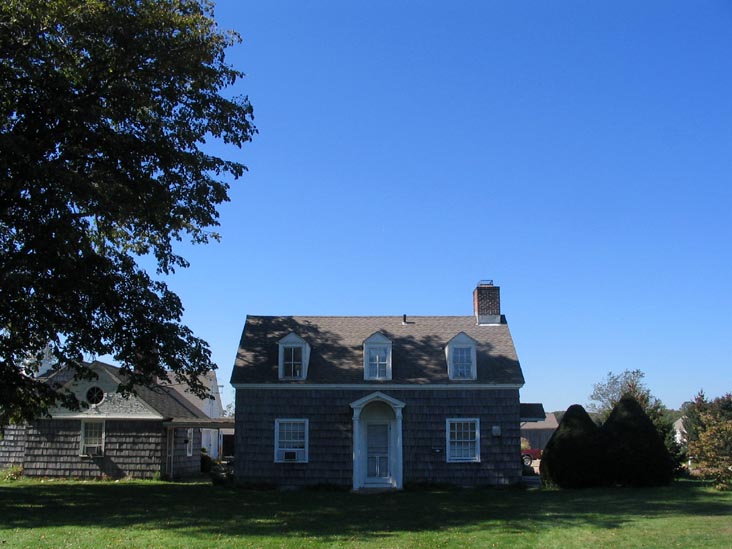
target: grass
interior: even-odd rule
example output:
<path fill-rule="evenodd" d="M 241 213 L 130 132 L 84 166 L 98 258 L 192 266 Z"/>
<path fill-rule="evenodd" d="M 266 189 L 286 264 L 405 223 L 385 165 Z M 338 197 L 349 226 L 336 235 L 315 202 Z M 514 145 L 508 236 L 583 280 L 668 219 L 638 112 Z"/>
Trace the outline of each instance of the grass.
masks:
<path fill-rule="evenodd" d="M 341 547 L 557 547 L 729 547 L 732 536 L 732 492 L 718 492 L 698 482 L 679 482 L 669 487 L 648 489 L 604 489 L 571 491 L 500 489 L 466 490 L 430 490 L 364 495 L 322 490 L 287 492 L 241 490 L 202 483 L 30 481 L 0 482 L 0 545 L 27 547 L 304 547 L 322 545 Z"/>

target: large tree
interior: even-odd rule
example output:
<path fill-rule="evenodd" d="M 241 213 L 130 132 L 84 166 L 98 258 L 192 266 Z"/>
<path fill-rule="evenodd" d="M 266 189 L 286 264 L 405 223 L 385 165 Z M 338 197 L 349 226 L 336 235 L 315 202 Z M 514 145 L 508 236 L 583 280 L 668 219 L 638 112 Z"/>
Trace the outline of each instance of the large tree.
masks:
<path fill-rule="evenodd" d="M 651 394 L 644 381 L 645 374 L 640 369 L 626 370 L 618 374 L 608 371 L 606 379 L 593 385 L 593 390 L 589 397 L 591 402 L 588 406 L 589 411 L 597 414 L 599 420 L 603 422 L 608 418 L 611 412 L 621 399 L 626 396 L 634 398 L 652 420 L 663 414 L 665 408 L 659 399 Z"/>
<path fill-rule="evenodd" d="M 225 62 L 225 49 L 240 40 L 235 33 L 221 31 L 214 22 L 212 4 L 202 0 L 5 0 L 0 6 L 0 424 L 36 417 L 61 397 L 55 388 L 38 382 L 34 374 L 45 348 L 60 365 L 75 368 L 80 375 L 88 374 L 81 360 L 85 354 L 112 355 L 127 373 L 123 392 L 161 377 L 189 383 L 200 396 L 206 390 L 197 377 L 213 367 L 208 346 L 181 322 L 183 304 L 159 277 L 189 265 L 173 248 L 183 238 L 199 244 L 219 237 L 210 230 L 218 224 L 217 206 L 228 199 L 227 179 L 242 176 L 245 166 L 208 153 L 202 148 L 207 138 L 240 147 L 255 134 L 251 105 L 246 97 L 226 97 L 222 92 L 243 75 Z M 138 263 L 141 256 L 153 259 L 157 272 L 149 273 Z M 76 401 L 67 395 L 60 402 L 73 407 Z"/>
<path fill-rule="evenodd" d="M 654 425 L 669 454 L 671 455 L 675 468 L 679 469 L 685 457 L 683 450 L 675 440 L 673 426 L 674 420 L 678 418 L 678 414 L 667 409 L 660 399 L 654 396 L 644 382 L 645 373 L 638 369 L 632 370 L 626 370 L 618 374 L 609 371 L 605 380 L 594 385 L 593 390 L 589 398 L 592 402 L 588 405 L 588 409 L 595 414 L 598 421 L 604 423 L 618 403 L 624 398 L 629 397 L 635 400 Z"/>
<path fill-rule="evenodd" d="M 732 394 L 728 393 L 711 401 L 707 399 L 703 392 L 699 392 L 694 401 L 684 405 L 684 426 L 686 430 L 689 454 L 696 473 L 714 479 L 718 488 L 732 490 Z"/>

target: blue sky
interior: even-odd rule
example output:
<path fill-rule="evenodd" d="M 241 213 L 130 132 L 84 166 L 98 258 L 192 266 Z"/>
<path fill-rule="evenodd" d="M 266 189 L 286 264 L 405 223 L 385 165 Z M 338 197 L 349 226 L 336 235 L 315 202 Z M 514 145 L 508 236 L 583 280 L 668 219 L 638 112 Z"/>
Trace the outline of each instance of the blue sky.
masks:
<path fill-rule="evenodd" d="M 260 134 L 244 150 L 211 148 L 245 163 L 251 171 L 232 185 L 231 201 L 221 209 L 221 244 L 180 248 L 193 265 L 168 281 L 186 304 L 186 322 L 211 345 L 227 401 L 234 397 L 228 381 L 246 314 L 379 315 L 471 315 L 471 293 L 478 279 L 492 279 L 501 286 L 502 300 L 526 378 L 521 401 L 542 402 L 549 411 L 587 403 L 593 385 L 612 371 L 641 368 L 651 391 L 670 407 L 677 407 L 703 388 L 711 397 L 732 390 L 732 222 L 732 4 L 725 0 L 625 2 L 543 1 L 386 2 L 300 1 L 245 2 L 217 1 L 216 17 L 222 27 L 238 30 L 245 42 L 231 50 L 227 60 L 248 75 L 231 92 L 250 96 Z"/>

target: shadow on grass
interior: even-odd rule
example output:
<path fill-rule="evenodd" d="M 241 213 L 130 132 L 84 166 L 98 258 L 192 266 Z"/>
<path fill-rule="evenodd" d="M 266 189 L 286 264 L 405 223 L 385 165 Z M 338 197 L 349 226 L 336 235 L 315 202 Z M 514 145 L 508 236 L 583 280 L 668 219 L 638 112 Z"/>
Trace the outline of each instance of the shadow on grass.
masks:
<path fill-rule="evenodd" d="M 323 541 L 387 537 L 399 532 L 427 532 L 455 528 L 465 531 L 499 528 L 504 532 L 536 531 L 543 528 L 589 526 L 612 529 L 641 518 L 684 516 L 729 516 L 732 512 L 732 494 L 717 493 L 694 482 L 681 482 L 665 488 L 641 489 L 608 489 L 565 491 L 479 490 L 431 490 L 365 495 L 334 491 L 310 490 L 291 492 L 239 490 L 202 484 L 144 483 L 106 483 L 22 482 L 0 485 L 0 527 L 17 529 L 61 526 L 160 529 L 178 530 L 188 536 L 205 538 L 218 535 L 237 536 L 316 537 Z"/>

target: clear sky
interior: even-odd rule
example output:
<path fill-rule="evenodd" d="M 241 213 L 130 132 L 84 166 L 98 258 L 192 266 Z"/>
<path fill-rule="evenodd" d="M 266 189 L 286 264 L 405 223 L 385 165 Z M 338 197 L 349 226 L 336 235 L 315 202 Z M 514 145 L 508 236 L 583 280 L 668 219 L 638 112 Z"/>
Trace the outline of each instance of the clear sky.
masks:
<path fill-rule="evenodd" d="M 245 162 L 251 170 L 231 188 L 231 202 L 221 209 L 222 243 L 180 249 L 193 265 L 168 281 L 186 304 L 186 322 L 211 345 L 226 403 L 234 397 L 228 381 L 246 315 L 472 315 L 472 290 L 479 279 L 492 279 L 501 286 L 502 300 L 526 379 L 521 401 L 543 402 L 548 412 L 587 402 L 591 388 L 611 371 L 640 368 L 652 393 L 674 409 L 701 389 L 714 397 L 732 389 L 732 4 L 728 0 L 582 1 L 266 1 L 218 1 L 215 14 L 222 27 L 239 31 L 245 42 L 230 51 L 228 61 L 248 75 L 232 91 L 250 96 L 260 133 L 249 147 L 218 151 Z"/>

